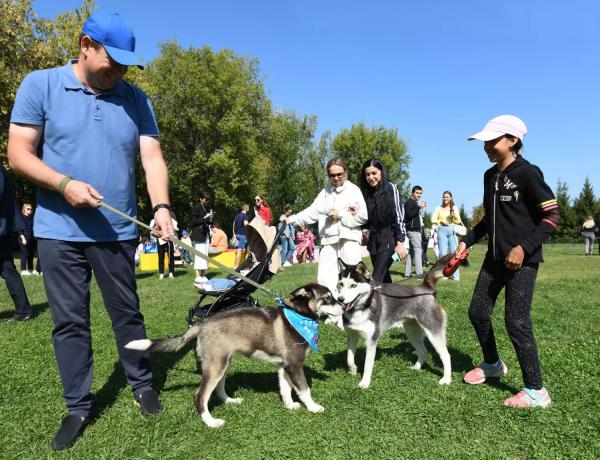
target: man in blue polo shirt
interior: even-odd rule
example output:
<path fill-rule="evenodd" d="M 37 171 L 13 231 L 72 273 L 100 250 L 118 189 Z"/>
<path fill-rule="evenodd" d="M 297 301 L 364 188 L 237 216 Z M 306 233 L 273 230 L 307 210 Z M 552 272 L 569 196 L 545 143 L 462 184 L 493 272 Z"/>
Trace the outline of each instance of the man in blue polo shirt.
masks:
<path fill-rule="evenodd" d="M 26 76 L 17 93 L 9 131 L 8 158 L 11 169 L 38 184 L 34 233 L 38 241 L 38 252 L 44 268 L 44 282 L 54 323 L 53 342 L 68 412 L 52 442 L 53 449 L 60 450 L 70 447 L 82 433 L 93 413 L 93 399 L 91 392 L 93 361 L 89 320 L 90 279 L 93 271 L 112 322 L 121 363 L 143 415 L 159 413 L 162 409 L 157 393 L 153 391 L 149 355 L 124 349 L 128 341 L 146 338 L 143 316 L 139 309 L 134 269 L 134 255 L 137 243 L 137 227 L 129 221 L 98 207 L 100 199 L 132 216 L 136 215 L 135 179 L 136 157 L 139 153 L 146 177 L 156 225 L 166 236 L 174 233 L 170 216 L 167 169 L 160 148 L 158 128 L 147 97 L 140 89 L 122 80 L 130 64 L 142 67 L 135 53 L 135 38 L 132 30 L 118 14 L 99 11 L 85 21 L 80 39 L 80 56 L 63 67 L 36 71 Z"/>

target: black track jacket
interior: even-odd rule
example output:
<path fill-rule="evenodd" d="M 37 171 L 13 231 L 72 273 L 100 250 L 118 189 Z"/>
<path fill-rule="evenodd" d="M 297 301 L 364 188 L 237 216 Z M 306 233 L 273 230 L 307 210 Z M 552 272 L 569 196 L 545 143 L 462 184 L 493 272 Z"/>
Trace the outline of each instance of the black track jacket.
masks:
<path fill-rule="evenodd" d="M 518 245 L 523 248 L 525 255 L 523 263 L 537 263 L 543 261 L 542 250 L 542 243 L 556 228 L 560 219 L 558 207 L 554 194 L 544 180 L 543 175 L 538 167 L 519 157 L 503 171 L 499 171 L 497 164 L 484 173 L 484 196 L 483 200 L 485 216 L 462 240 L 469 247 L 487 234 L 489 238 L 487 257 L 503 262 L 511 249 Z"/>

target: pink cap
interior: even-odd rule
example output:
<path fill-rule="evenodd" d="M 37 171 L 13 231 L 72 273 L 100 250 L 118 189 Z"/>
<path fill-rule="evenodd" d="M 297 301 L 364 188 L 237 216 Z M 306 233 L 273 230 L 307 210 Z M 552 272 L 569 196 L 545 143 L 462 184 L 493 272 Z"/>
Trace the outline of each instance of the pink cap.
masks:
<path fill-rule="evenodd" d="M 486 141 L 495 139 L 507 134 L 509 134 L 516 137 L 522 141 L 527 132 L 527 128 L 523 121 L 516 116 L 508 115 L 502 115 L 493 118 L 487 123 L 481 131 L 469 137 L 468 140 L 477 140 Z"/>

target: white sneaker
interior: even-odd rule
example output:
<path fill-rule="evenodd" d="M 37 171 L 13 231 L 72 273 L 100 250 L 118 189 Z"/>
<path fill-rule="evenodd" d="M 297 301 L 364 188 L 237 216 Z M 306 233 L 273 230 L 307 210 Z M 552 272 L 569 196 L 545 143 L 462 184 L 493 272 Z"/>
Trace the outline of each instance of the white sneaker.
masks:
<path fill-rule="evenodd" d="M 164 274 L 160 274 L 159 276 L 159 280 L 163 280 L 164 278 Z"/>
<path fill-rule="evenodd" d="M 174 278 L 174 276 L 172 272 L 169 273 L 169 278 Z"/>
<path fill-rule="evenodd" d="M 293 265 L 288 261 L 285 261 L 285 264 L 284 262 L 283 267 L 289 267 Z"/>
<path fill-rule="evenodd" d="M 201 283 L 202 281 L 202 277 L 198 276 L 199 277 L 195 277 L 194 282 L 195 283 Z"/>
<path fill-rule="evenodd" d="M 32 273 L 26 270 L 22 270 L 20 274 L 22 275 L 20 276 L 30 276 Z"/>
<path fill-rule="evenodd" d="M 31 270 L 31 275 L 36 275 L 36 276 L 40 274 L 35 270 L 33 270 L 32 272 Z"/>

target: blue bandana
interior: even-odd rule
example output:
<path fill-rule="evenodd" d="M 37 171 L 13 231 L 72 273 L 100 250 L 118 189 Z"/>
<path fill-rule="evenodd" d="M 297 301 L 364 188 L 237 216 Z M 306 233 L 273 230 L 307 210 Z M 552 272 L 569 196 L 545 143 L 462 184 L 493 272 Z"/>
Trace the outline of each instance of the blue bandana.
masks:
<path fill-rule="evenodd" d="M 280 308 L 283 310 L 284 315 L 290 324 L 306 341 L 313 350 L 318 352 L 318 342 L 319 328 L 318 330 L 319 323 L 318 321 L 300 314 L 285 304 L 282 299 L 278 299 Z"/>

